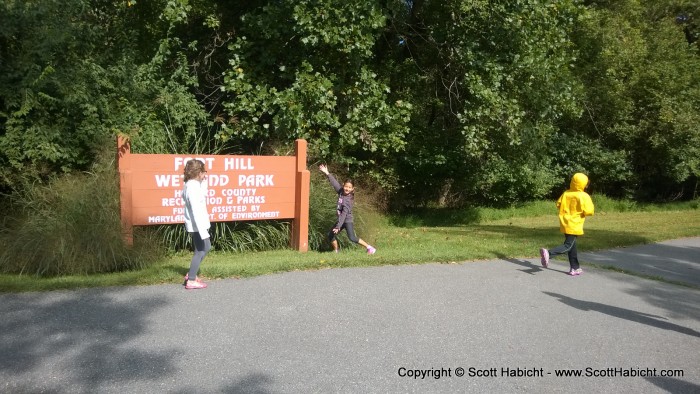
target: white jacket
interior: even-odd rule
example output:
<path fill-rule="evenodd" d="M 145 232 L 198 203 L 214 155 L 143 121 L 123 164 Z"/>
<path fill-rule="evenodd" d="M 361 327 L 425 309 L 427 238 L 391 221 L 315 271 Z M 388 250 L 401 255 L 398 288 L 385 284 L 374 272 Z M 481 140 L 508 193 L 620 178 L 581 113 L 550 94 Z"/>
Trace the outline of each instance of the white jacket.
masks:
<path fill-rule="evenodd" d="M 203 240 L 209 238 L 208 230 L 211 226 L 206 202 L 207 188 L 206 182 L 200 182 L 194 179 L 187 181 L 183 188 L 183 196 L 185 204 L 184 215 L 186 231 L 190 233 L 198 232 Z"/>

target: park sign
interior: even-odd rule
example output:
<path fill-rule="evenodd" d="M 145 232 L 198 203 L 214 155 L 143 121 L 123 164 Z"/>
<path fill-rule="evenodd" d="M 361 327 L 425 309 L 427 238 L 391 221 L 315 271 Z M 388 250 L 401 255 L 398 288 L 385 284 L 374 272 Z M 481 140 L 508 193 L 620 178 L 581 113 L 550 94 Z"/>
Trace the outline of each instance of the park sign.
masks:
<path fill-rule="evenodd" d="M 130 148 L 130 142 L 122 137 L 117 138 L 120 185 L 121 218 L 125 241 L 130 245 L 133 241 L 133 226 L 172 224 L 184 223 L 184 204 L 183 193 L 185 164 L 190 160 L 199 160 L 204 162 L 207 173 L 207 205 L 211 222 L 246 221 L 280 219 L 292 219 L 291 247 L 300 251 L 308 251 L 308 228 L 310 173 L 306 168 L 307 144 L 305 140 L 295 140 L 295 156 L 258 156 L 163 154 L 132 154 Z"/>

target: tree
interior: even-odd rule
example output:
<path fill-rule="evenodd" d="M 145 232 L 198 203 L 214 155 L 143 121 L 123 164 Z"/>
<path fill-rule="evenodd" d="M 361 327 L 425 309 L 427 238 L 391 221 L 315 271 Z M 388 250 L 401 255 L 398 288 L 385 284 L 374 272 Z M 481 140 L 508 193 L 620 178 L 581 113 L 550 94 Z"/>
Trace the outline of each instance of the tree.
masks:
<path fill-rule="evenodd" d="M 200 82 L 190 66 L 197 53 L 197 37 L 177 37 L 178 29 L 185 24 L 191 8 L 186 1 L 135 2 L 129 1 L 96 2 L 85 0 L 51 1 L 7 1 L 0 5 L 0 128 L 0 189 L 21 187 L 22 183 L 46 179 L 55 174 L 90 168 L 97 151 L 106 145 L 113 146 L 115 134 L 125 134 L 135 141 L 135 150 L 157 152 L 192 151 L 198 141 L 212 129 L 211 119 L 195 94 Z M 198 34 L 212 31 L 205 26 Z"/>
<path fill-rule="evenodd" d="M 598 190 L 612 195 L 645 198 L 691 197 L 697 189 L 699 100 L 697 23 L 698 5 L 688 0 L 665 0 L 653 3 L 634 0 L 609 1 L 479 0 L 396 0 L 344 2 L 337 0 L 223 1 L 215 0 L 110 0 L 25 1 L 7 0 L 0 4 L 0 189 L 4 192 L 27 179 L 44 180 L 56 174 L 89 168 L 97 148 L 112 143 L 116 133 L 129 136 L 138 152 L 177 152 L 206 151 L 286 153 L 295 138 L 309 139 L 311 160 L 327 160 L 344 166 L 350 174 L 369 174 L 369 180 L 408 205 L 432 203 L 459 205 L 472 202 L 505 205 L 547 196 L 576 170 L 589 172 Z M 668 189 L 664 196 L 649 192 Z"/>
<path fill-rule="evenodd" d="M 310 141 L 310 157 L 360 167 L 379 162 L 390 153 L 403 150 L 411 104 L 392 97 L 387 76 L 380 74 L 372 62 L 375 43 L 386 22 L 381 9 L 375 2 L 347 2 L 334 0 L 318 1 L 277 1 L 240 16 L 243 22 L 239 34 L 231 44 L 230 66 L 222 88 L 228 94 L 224 103 L 229 119 L 220 135 L 225 138 L 246 140 L 259 146 L 265 143 L 288 143 L 297 138 L 304 138 Z"/>
<path fill-rule="evenodd" d="M 699 116 L 700 80 L 696 71 L 700 65 L 698 52 L 688 45 L 681 27 L 675 23 L 675 10 L 662 17 L 664 8 L 657 5 L 642 6 L 638 1 L 631 0 L 592 5 L 588 18 L 578 25 L 576 42 L 581 54 L 577 63 L 576 72 L 584 83 L 583 116 L 565 124 L 563 128 L 579 134 L 583 143 L 602 147 L 577 161 L 579 166 L 594 170 L 592 178 L 599 180 L 600 190 L 613 195 L 619 194 L 646 199 L 665 199 L 692 195 L 694 189 L 687 190 L 687 183 L 698 177 L 699 144 L 700 140 Z"/>
<path fill-rule="evenodd" d="M 419 200 L 432 201 L 436 199 L 462 201 L 468 200 L 504 204 L 540 197 L 547 194 L 555 181 L 547 152 L 549 139 L 555 131 L 555 122 L 566 114 L 580 112 L 575 103 L 577 82 L 571 74 L 570 65 L 575 56 L 568 37 L 582 9 L 573 2 L 509 1 L 494 2 L 478 1 L 414 1 L 409 3 L 409 13 L 396 12 L 387 40 L 396 43 L 390 70 L 396 84 L 392 89 L 409 95 L 416 109 L 413 114 L 406 152 L 400 159 L 398 166 L 406 191 Z"/>

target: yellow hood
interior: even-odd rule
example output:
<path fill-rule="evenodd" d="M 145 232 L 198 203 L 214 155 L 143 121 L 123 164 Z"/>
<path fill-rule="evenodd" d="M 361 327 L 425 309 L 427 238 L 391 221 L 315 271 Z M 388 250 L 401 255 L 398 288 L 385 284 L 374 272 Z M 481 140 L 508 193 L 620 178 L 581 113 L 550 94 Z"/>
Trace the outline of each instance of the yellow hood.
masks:
<path fill-rule="evenodd" d="M 587 185 L 589 180 L 587 176 L 585 174 L 581 173 L 577 173 L 573 175 L 573 176 L 570 183 L 570 190 L 575 191 L 584 191 L 584 190 Z"/>

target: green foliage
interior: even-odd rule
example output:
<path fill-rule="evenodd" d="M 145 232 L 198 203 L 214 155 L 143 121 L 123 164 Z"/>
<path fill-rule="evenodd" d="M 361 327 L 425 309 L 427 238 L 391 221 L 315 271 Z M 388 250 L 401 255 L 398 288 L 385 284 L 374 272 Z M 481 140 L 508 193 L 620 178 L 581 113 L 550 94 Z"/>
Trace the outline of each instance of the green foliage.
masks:
<path fill-rule="evenodd" d="M 108 161 L 93 168 L 93 172 L 69 174 L 58 177 L 45 185 L 36 183 L 17 194 L 9 204 L 0 233 L 0 272 L 40 276 L 82 275 L 142 269 L 163 256 L 160 252 L 161 246 L 145 233 L 137 230 L 134 247 L 127 247 L 123 241 L 120 217 L 118 179 L 113 162 Z"/>
<path fill-rule="evenodd" d="M 619 213 L 630 212 L 656 212 L 691 211 L 700 209 L 700 199 L 691 200 L 680 202 L 648 203 L 627 199 L 621 199 L 613 198 L 600 194 L 594 194 L 592 197 L 597 213 L 610 213 L 615 212 Z"/>
<path fill-rule="evenodd" d="M 255 252 L 288 248 L 290 243 L 290 223 L 286 221 L 252 221 L 248 222 L 213 222 L 210 231 L 212 246 L 215 250 L 227 252 L 243 253 L 248 252 Z M 190 234 L 186 232 L 182 224 L 174 225 L 150 226 L 143 229 L 172 251 L 193 250 L 192 240 Z"/>
<path fill-rule="evenodd" d="M 582 133 L 604 152 L 612 153 L 618 159 L 601 161 L 594 153 L 591 159 L 600 167 L 596 171 L 601 179 L 607 174 L 622 174 L 618 178 L 603 182 L 602 192 L 615 195 L 630 195 L 644 199 L 667 199 L 681 196 L 692 197 L 692 193 L 683 192 L 683 184 L 698 177 L 700 150 L 700 115 L 696 109 L 700 106 L 700 78 L 696 71 L 700 66 L 700 57 L 684 38 L 683 28 L 675 22 L 676 14 L 685 6 L 669 1 L 654 5 L 644 5 L 636 1 L 620 1 L 593 7 L 579 25 L 575 39 L 581 54 L 577 62 L 576 72 L 584 82 L 583 116 L 565 125 L 565 134 Z"/>
<path fill-rule="evenodd" d="M 105 78 L 106 70 L 97 64 L 92 56 L 97 49 L 96 43 L 105 39 L 104 32 L 93 28 L 91 21 L 98 17 L 97 12 L 84 8 L 82 1 L 72 0 L 65 2 L 52 1 L 40 2 L 3 2 L 0 11 L 0 58 L 4 60 L 0 64 L 0 144 L 3 148 L 0 158 L 0 179 L 2 186 L 18 183 L 21 179 L 44 177 L 73 168 L 88 168 L 94 155 L 95 141 L 104 136 L 105 129 L 99 125 L 105 113 L 105 99 L 100 93 L 112 82 Z"/>
<path fill-rule="evenodd" d="M 241 17 L 243 24 L 240 35 L 230 45 L 231 54 L 230 67 L 226 72 L 223 88 L 228 94 L 223 105 L 233 119 L 220 133 L 220 137 L 259 141 L 273 140 L 289 142 L 298 137 L 311 141 L 309 154 L 313 158 L 331 158 L 342 164 L 367 165 L 370 157 L 382 157 L 402 149 L 411 107 L 409 103 L 391 99 L 387 78 L 374 71 L 371 62 L 374 44 L 385 21 L 380 9 L 371 2 L 346 2 L 331 0 L 322 2 L 304 1 L 285 1 L 263 7 Z"/>
<path fill-rule="evenodd" d="M 589 178 L 589 191 L 624 198 L 631 198 L 638 181 L 632 170 L 628 151 L 624 150 L 615 151 L 605 147 L 600 141 L 581 134 L 568 135 L 564 133 L 559 133 L 552 138 L 554 168 L 557 180 L 556 184 L 568 184 L 574 173 L 581 172 L 587 174 Z M 555 189 L 553 193 L 558 193 Z"/>
<path fill-rule="evenodd" d="M 332 227 L 337 219 L 335 211 L 337 199 L 328 181 L 324 175 L 312 170 L 310 194 L 309 231 L 309 246 L 310 250 L 327 251 L 331 249 L 330 243 L 328 241 L 328 232 Z M 338 237 L 339 243 L 342 247 L 347 246 L 346 237 Z"/>
<path fill-rule="evenodd" d="M 135 152 L 189 152 L 197 145 L 212 148 L 221 148 L 208 136 L 201 142 L 202 130 L 208 134 L 214 125 L 193 92 L 198 85 L 197 77 L 190 69 L 189 57 L 195 50 L 196 41 L 184 47 L 182 39 L 168 35 L 182 22 L 190 9 L 185 1 L 164 1 L 160 10 L 149 8 L 155 15 L 147 25 L 134 30 L 130 17 L 137 15 L 136 3 L 126 4 L 122 1 L 94 5 L 88 0 L 51 1 L 42 2 L 3 2 L 0 16 L 0 52 L 0 144 L 4 147 L 0 155 L 0 188 L 21 188 L 25 182 L 43 181 L 56 174 L 89 169 L 96 155 L 105 142 L 112 146 L 114 135 L 121 134 L 131 137 Z M 143 46 L 141 42 L 157 42 L 158 46 Z M 151 32 L 165 35 L 152 38 Z M 149 3 L 150 7 L 158 7 L 158 3 Z"/>
<path fill-rule="evenodd" d="M 697 4 L 686 0 L 595 2 L 499 1 L 387 2 L 294 1 L 225 3 L 215 0 L 112 1 L 97 3 L 88 0 L 49 1 L 41 2 L 3 1 L 0 19 L 0 145 L 0 189 L 16 188 L 27 179 L 48 179 L 52 174 L 88 169 L 100 144 L 117 133 L 131 137 L 135 152 L 249 152 L 267 153 L 298 138 L 308 139 L 311 160 L 329 160 L 344 166 L 352 174 L 361 174 L 392 195 L 398 205 L 440 204 L 456 206 L 470 202 L 510 204 L 539 197 L 573 169 L 584 169 L 598 179 L 600 190 L 613 195 L 652 198 L 692 197 L 698 177 L 698 89 Z M 575 149 L 578 143 L 591 147 Z"/>
<path fill-rule="evenodd" d="M 478 175 L 474 181 L 474 187 L 481 192 L 479 197 L 483 201 L 488 201 L 491 205 L 504 207 L 528 200 L 545 197 L 559 180 L 547 168 L 535 165 L 531 166 L 526 163 L 515 166 L 501 158 L 493 157 L 484 163 L 477 173 Z"/>
<path fill-rule="evenodd" d="M 398 91 L 410 93 L 415 108 L 405 154 L 399 162 L 401 176 L 405 178 L 407 194 L 417 192 L 413 199 L 426 200 L 445 199 L 445 193 L 452 189 L 454 204 L 466 199 L 499 204 L 528 200 L 546 194 L 552 183 L 546 147 L 548 138 L 553 134 L 555 122 L 566 114 L 576 114 L 575 93 L 578 85 L 569 70 L 574 54 L 568 37 L 582 9 L 572 1 L 554 3 L 537 1 L 495 2 L 448 1 L 444 2 L 415 2 L 409 13 L 400 15 L 393 25 L 398 27 L 393 38 L 404 44 L 395 49 L 392 74 L 405 74 L 408 78 L 397 78 Z M 518 168 L 523 162 L 527 168 Z"/>

